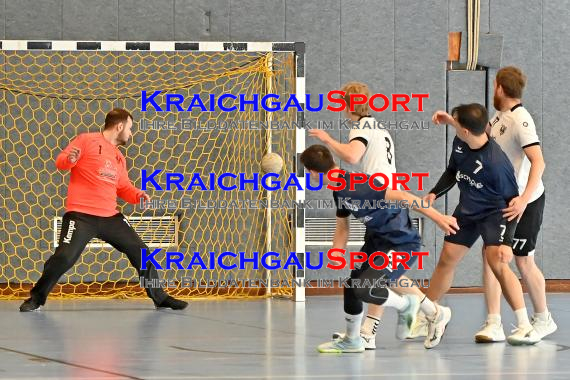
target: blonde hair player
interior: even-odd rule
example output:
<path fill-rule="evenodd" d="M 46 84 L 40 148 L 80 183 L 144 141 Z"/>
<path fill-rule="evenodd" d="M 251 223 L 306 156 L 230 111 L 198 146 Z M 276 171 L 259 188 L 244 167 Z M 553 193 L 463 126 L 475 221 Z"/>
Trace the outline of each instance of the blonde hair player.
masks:
<path fill-rule="evenodd" d="M 535 125 L 531 115 L 520 103 L 527 78 L 518 67 L 509 66 L 498 70 L 494 84 L 494 106 L 497 111 L 490 121 L 487 130 L 489 134 L 501 147 L 508 157 L 514 167 L 520 195 L 512 200 L 504 211 L 508 219 L 520 218 L 514 237 L 513 250 L 516 264 L 532 301 L 534 312 L 531 322 L 536 332 L 541 339 L 558 329 L 547 307 L 544 275 L 535 263 L 534 256 L 537 239 L 542 223 L 545 204 L 545 189 L 541 178 L 544 171 L 545 165 Z M 501 322 L 500 307 L 501 288 L 483 254 L 484 262 L 483 275 L 488 316 L 483 329 L 476 333 L 475 341 L 481 343 L 505 341 L 505 336 Z"/>
<path fill-rule="evenodd" d="M 348 82 L 340 90 L 345 92 L 344 99 L 347 105 L 345 109 L 345 116 L 353 122 L 359 122 L 357 127 L 351 129 L 349 135 L 349 142 L 345 144 L 341 143 L 330 136 L 326 131 L 317 129 L 309 130 L 309 136 L 315 137 L 323 142 L 337 156 L 343 161 L 353 164 L 358 164 L 361 170 L 366 174 L 383 173 L 389 175 L 396 172 L 396 162 L 394 144 L 390 134 L 370 113 L 369 103 L 354 105 L 354 112 L 350 112 L 350 94 L 362 94 L 370 99 L 371 92 L 366 84 L 358 82 Z M 384 309 L 381 305 L 370 304 L 360 332 L 365 344 L 365 348 L 370 350 L 376 348 L 375 337 Z M 393 287 L 397 293 L 414 295 L 423 300 L 425 296 L 418 287 L 412 286 L 408 287 Z M 402 321 L 398 323 L 409 323 L 415 325 L 415 320 Z M 342 337 L 342 334 L 334 334 L 333 338 Z M 402 275 L 401 279 L 408 279 Z"/>

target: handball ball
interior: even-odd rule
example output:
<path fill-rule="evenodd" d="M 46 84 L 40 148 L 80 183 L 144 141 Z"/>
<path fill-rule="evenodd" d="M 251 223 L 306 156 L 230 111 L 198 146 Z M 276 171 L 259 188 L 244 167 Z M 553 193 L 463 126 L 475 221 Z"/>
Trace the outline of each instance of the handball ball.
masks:
<path fill-rule="evenodd" d="M 269 153 L 264 156 L 261 161 L 261 169 L 263 173 L 280 173 L 283 167 L 283 161 L 282 157 L 278 154 L 274 153 Z"/>

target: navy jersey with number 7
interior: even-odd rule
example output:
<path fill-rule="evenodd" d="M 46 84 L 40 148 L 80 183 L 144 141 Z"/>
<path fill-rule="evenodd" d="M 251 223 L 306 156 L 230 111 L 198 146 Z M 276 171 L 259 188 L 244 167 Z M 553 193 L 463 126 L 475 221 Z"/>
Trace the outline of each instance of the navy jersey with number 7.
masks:
<path fill-rule="evenodd" d="M 469 219 L 481 219 L 507 207 L 509 201 L 519 195 L 513 166 L 507 156 L 494 140 L 490 140 L 479 149 L 471 149 L 468 144 L 455 137 L 447 171 L 454 175 L 460 191 L 460 200 L 455 212 Z"/>
<path fill-rule="evenodd" d="M 350 173 L 338 176 L 346 181 L 346 188 L 337 191 L 333 191 L 333 198 L 337 207 L 336 216 L 342 218 L 349 217 L 351 214 L 366 226 L 366 235 L 375 237 L 377 244 L 393 248 L 403 245 L 416 244 L 419 246 L 421 239 L 418 232 L 412 224 L 409 215 L 408 209 L 404 208 L 397 208 L 385 203 L 386 190 L 377 191 L 371 188 L 368 182 L 354 184 L 354 190 L 350 190 Z M 382 186 L 382 184 L 375 178 L 376 186 Z M 375 202 L 369 204 L 366 202 Z"/>

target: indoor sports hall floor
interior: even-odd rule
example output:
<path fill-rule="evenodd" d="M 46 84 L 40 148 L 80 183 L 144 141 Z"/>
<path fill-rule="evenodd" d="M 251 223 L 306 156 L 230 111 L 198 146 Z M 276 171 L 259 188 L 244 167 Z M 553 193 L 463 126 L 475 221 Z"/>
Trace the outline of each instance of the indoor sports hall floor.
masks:
<path fill-rule="evenodd" d="M 441 345 L 431 351 L 424 350 L 422 341 L 400 342 L 394 337 L 395 313 L 389 310 L 377 341 L 378 349 L 361 354 L 325 355 L 316 352 L 315 347 L 344 325 L 340 297 L 310 297 L 304 305 L 281 299 L 244 301 L 195 301 L 184 311 L 155 311 L 148 300 L 106 300 L 48 301 L 42 312 L 18 313 L 19 301 L 0 302 L 0 319 L 2 326 L 0 337 L 0 379 L 250 379 L 366 379 L 370 378 L 437 379 L 570 379 L 570 331 L 565 327 L 570 325 L 570 294 L 549 294 L 551 310 L 560 328 L 551 338 L 533 347 L 511 347 L 506 344 L 478 345 L 472 342 L 472 336 L 483 320 L 483 296 L 476 295 L 449 295 L 444 302 L 451 305 L 454 315 Z M 512 318 L 503 304 L 505 328 L 510 330 Z"/>

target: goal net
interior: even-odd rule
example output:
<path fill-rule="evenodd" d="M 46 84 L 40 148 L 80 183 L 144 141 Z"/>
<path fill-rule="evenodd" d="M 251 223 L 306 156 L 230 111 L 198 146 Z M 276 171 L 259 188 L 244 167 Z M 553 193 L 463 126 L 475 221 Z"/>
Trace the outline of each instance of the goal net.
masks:
<path fill-rule="evenodd" d="M 295 173 L 296 130 L 292 129 L 266 129 L 261 122 L 270 120 L 293 123 L 298 117 L 295 109 L 270 113 L 246 105 L 244 111 L 223 112 L 217 107 L 211 113 L 208 94 L 231 94 L 252 100 L 254 94 L 274 93 L 285 99 L 296 90 L 296 54 L 290 51 L 211 51 L 179 50 L 167 51 L 137 50 L 108 51 L 100 50 L 40 50 L 28 49 L 0 50 L 1 84 L 0 110 L 2 115 L 1 139 L 3 166 L 0 274 L 0 298 L 26 298 L 32 285 L 39 279 L 45 262 L 57 246 L 70 172 L 56 170 L 55 157 L 79 133 L 101 131 L 106 113 L 114 107 L 126 108 L 134 115 L 133 137 L 122 150 L 127 159 L 130 179 L 136 187 L 141 188 L 141 170 L 182 173 L 187 180 L 195 173 L 207 180 L 209 173 L 244 173 L 247 179 L 260 171 L 260 159 L 270 150 L 281 155 L 285 163 L 283 173 Z M 154 201 L 164 201 L 163 206 L 145 210 L 138 206 L 119 201 L 119 209 L 151 249 L 162 248 L 155 260 L 165 266 L 165 251 L 177 251 L 185 254 L 183 265 L 187 267 L 193 252 L 199 252 L 208 266 L 211 253 L 218 255 L 224 251 L 243 252 L 251 259 L 255 251 L 262 255 L 269 248 L 283 255 L 295 250 L 294 210 L 283 207 L 267 211 L 263 206 L 268 197 L 267 191 L 255 191 L 251 185 L 244 191 L 209 191 L 147 190 Z M 63 276 L 49 297 L 144 297 L 137 274 L 124 255 L 101 241 L 93 239 L 74 267 Z M 266 296 L 268 292 L 262 281 L 248 288 L 231 281 L 222 286 L 223 280 L 263 280 L 269 277 L 261 265 L 256 270 L 253 263 L 246 263 L 245 270 L 203 269 L 199 268 L 158 270 L 160 277 L 178 285 L 167 290 L 172 296 L 221 297 L 243 297 Z M 208 112 L 195 108 L 189 112 L 155 112 L 154 107 L 141 113 L 141 93 L 144 89 L 149 95 L 158 90 L 163 92 L 154 99 L 159 104 L 165 105 L 164 93 L 182 94 L 186 100 L 182 105 L 186 110 L 194 94 L 201 94 Z M 271 270 L 271 279 L 282 284 L 294 276 L 291 270 Z M 270 197 L 276 200 L 295 200 L 295 189 L 272 191 Z M 220 207 L 221 201 L 252 201 L 260 208 Z M 272 289 L 272 294 L 291 296 L 292 288 L 280 285 Z M 238 264 L 238 260 L 226 256 L 225 265 Z M 208 205 L 208 201 L 216 201 L 214 208 L 205 209 L 196 205 Z M 170 123 L 170 129 L 157 129 L 160 122 Z M 194 287 L 180 282 L 194 280 Z M 256 130 L 246 126 L 261 125 Z M 191 200 L 194 206 L 183 202 Z"/>

